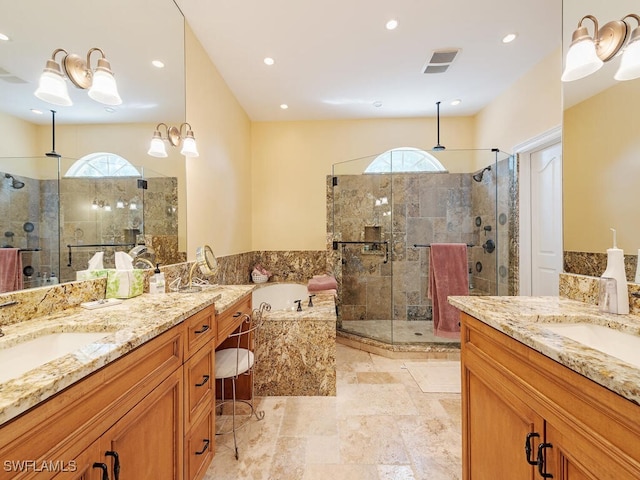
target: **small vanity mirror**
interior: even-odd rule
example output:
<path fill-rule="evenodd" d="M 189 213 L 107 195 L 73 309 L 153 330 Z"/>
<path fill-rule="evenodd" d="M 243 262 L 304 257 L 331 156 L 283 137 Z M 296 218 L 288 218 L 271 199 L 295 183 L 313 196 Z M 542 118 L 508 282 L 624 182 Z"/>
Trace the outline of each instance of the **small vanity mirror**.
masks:
<path fill-rule="evenodd" d="M 218 265 L 217 260 L 210 246 L 206 245 L 197 248 L 196 253 L 196 264 L 202 274 L 207 276 L 211 276 L 216 274 L 218 270 Z"/>
<path fill-rule="evenodd" d="M 204 245 L 196 249 L 196 262 L 190 267 L 188 285 L 185 287 L 180 289 L 181 292 L 186 293 L 191 293 L 201 291 L 202 287 L 193 284 L 193 275 L 196 268 L 198 268 L 201 273 L 206 276 L 211 276 L 216 274 L 218 270 L 218 265 L 217 260 L 210 246 Z"/>

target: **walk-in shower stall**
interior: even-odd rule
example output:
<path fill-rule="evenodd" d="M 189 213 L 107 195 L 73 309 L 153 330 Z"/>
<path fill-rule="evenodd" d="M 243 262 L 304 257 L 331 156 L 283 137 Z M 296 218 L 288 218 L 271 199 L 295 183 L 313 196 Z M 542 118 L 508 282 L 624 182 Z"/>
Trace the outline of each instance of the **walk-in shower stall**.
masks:
<path fill-rule="evenodd" d="M 433 243 L 462 243 L 467 244 L 469 295 L 514 295 L 517 271 L 516 233 L 516 165 L 513 157 L 496 149 L 424 151 L 415 149 L 395 149 L 382 154 L 334 164 L 332 176 L 328 178 L 327 212 L 329 249 L 339 287 L 338 312 L 338 331 L 394 345 L 419 345 L 452 346 L 460 341 L 433 336 L 432 303 L 428 297 L 429 267 L 429 246 Z"/>

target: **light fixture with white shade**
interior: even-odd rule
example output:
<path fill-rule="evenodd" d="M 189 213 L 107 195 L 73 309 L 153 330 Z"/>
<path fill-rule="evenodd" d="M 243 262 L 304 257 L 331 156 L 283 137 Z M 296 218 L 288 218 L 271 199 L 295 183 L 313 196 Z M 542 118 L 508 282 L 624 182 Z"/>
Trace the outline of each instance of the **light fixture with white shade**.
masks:
<path fill-rule="evenodd" d="M 45 68 L 40 78 L 38 88 L 34 93 L 37 98 L 52 104 L 63 106 L 71 106 L 72 102 L 69 96 L 65 76 L 77 87 L 81 89 L 88 89 L 89 97 L 106 105 L 120 105 L 122 101 L 117 89 L 117 85 L 109 63 L 101 49 L 92 47 L 87 54 L 86 60 L 75 54 L 69 54 L 65 49 L 56 49 L 46 64 Z M 90 66 L 90 58 L 92 53 L 97 51 L 101 54 L 94 73 Z M 56 57 L 59 53 L 63 53 L 64 57 L 60 63 L 56 62 Z"/>
<path fill-rule="evenodd" d="M 178 127 L 173 126 L 169 127 L 164 123 L 160 123 L 156 126 L 150 146 L 148 154 L 155 157 L 163 158 L 168 156 L 164 142 L 166 140 L 174 147 L 182 144 L 181 154 L 187 157 L 198 157 L 199 155 L 191 125 L 185 122 Z M 165 129 L 166 137 L 162 137 L 161 130 L 162 125 Z M 183 128 L 186 128 L 186 133 L 183 134 Z"/>
<path fill-rule="evenodd" d="M 622 19 L 634 18 L 638 24 L 631 34 L 627 44 L 623 51 L 619 68 L 614 76 L 615 79 L 621 81 L 634 79 L 640 77 L 640 16 L 634 14 L 630 14 Z"/>
<path fill-rule="evenodd" d="M 566 56 L 565 67 L 561 80 L 565 82 L 577 80 L 592 74 L 601 68 L 605 62 L 609 61 L 622 51 L 622 57 L 619 69 L 613 78 L 617 80 L 628 80 L 640 77 L 640 35 L 640 16 L 633 14 L 628 14 L 621 20 L 610 21 L 599 29 L 597 19 L 591 15 L 587 15 L 582 18 L 572 36 L 572 42 Z M 586 27 L 581 24 L 587 19 L 591 20 L 594 25 L 594 36 L 590 36 Z M 638 26 L 629 34 L 632 28 L 624 21 L 628 18 L 633 18 L 638 22 Z"/>

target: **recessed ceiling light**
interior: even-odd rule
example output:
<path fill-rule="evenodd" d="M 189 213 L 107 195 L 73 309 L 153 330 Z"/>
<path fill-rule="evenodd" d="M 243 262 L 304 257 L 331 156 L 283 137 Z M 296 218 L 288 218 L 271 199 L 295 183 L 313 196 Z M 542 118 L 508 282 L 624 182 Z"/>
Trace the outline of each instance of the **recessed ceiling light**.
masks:
<path fill-rule="evenodd" d="M 393 30 L 397 28 L 398 26 L 398 21 L 394 19 L 392 19 L 388 21 L 385 26 L 387 30 Z"/>
<path fill-rule="evenodd" d="M 109 113 L 113 113 L 117 110 L 115 108 L 108 106 L 107 106 L 103 109 L 107 112 Z"/>
<path fill-rule="evenodd" d="M 275 61 L 273 58 L 269 57 L 265 57 L 263 61 L 264 61 L 265 64 L 270 66 L 273 65 L 274 65 Z"/>
<path fill-rule="evenodd" d="M 452 100 L 450 103 L 451 106 L 456 106 L 462 103 L 462 100 L 460 99 L 454 99 L 456 100 Z"/>
<path fill-rule="evenodd" d="M 44 113 L 40 110 L 32 108 L 31 111 L 33 113 L 38 115 L 42 115 Z"/>
<path fill-rule="evenodd" d="M 377 108 L 382 107 L 383 103 L 379 101 L 375 101 L 374 103 L 373 101 L 373 106 Z"/>
<path fill-rule="evenodd" d="M 8 41 L 9 39 L 10 38 L 6 35 L 2 33 L 0 33 L 0 40 L 4 41 Z"/>
<path fill-rule="evenodd" d="M 281 103 L 280 108 L 284 110 L 288 109 L 288 105 L 286 104 L 282 104 Z"/>
<path fill-rule="evenodd" d="M 506 35 L 505 35 L 502 40 L 503 43 L 510 43 L 516 39 L 517 37 L 517 33 L 510 33 Z"/>
<path fill-rule="evenodd" d="M 154 60 L 150 63 L 157 68 L 164 68 L 165 66 L 165 65 L 162 61 L 158 60 Z"/>

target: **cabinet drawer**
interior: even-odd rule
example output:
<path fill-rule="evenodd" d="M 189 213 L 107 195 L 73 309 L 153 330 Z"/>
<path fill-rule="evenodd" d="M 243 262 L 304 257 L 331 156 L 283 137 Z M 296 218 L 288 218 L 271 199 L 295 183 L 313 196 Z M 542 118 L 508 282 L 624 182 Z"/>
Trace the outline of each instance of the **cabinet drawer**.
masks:
<path fill-rule="evenodd" d="M 212 305 L 189 317 L 185 322 L 186 333 L 185 336 L 185 359 L 190 357 L 196 351 L 208 342 L 214 339 L 215 335 L 215 307 Z"/>
<path fill-rule="evenodd" d="M 194 354 L 184 365 L 185 387 L 185 431 L 189 430 L 196 416 L 202 412 L 212 408 L 214 400 L 214 391 L 215 379 L 214 362 L 215 358 L 212 342 Z"/>
<path fill-rule="evenodd" d="M 224 341 L 240 324 L 242 315 L 244 313 L 251 314 L 251 295 L 247 295 L 220 314 L 216 316 L 217 334 L 216 345 L 218 345 Z"/>
<path fill-rule="evenodd" d="M 215 419 L 213 410 L 209 410 L 205 415 L 201 416 L 189 434 L 185 437 L 184 456 L 184 463 L 185 467 L 184 476 L 185 480 L 199 479 L 203 477 L 207 469 L 213 458 L 215 449 Z"/>

